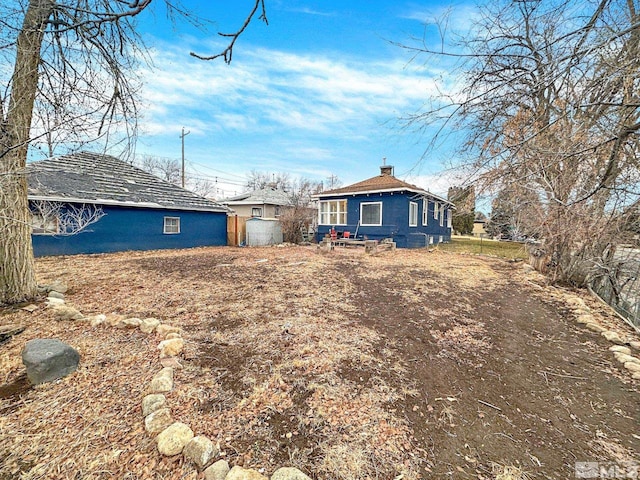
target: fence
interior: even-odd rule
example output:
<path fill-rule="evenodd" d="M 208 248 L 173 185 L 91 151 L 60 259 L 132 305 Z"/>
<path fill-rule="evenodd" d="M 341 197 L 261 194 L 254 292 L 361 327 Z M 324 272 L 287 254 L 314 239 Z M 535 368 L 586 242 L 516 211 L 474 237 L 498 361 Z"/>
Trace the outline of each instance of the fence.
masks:
<path fill-rule="evenodd" d="M 594 292 L 623 316 L 636 326 L 640 327 L 640 249 L 628 247 L 619 247 L 615 253 L 613 264 L 607 273 L 596 277 L 590 285 Z"/>
<path fill-rule="evenodd" d="M 243 217 L 234 215 L 227 217 L 227 245 L 232 246 L 237 246 L 241 243 L 245 242 L 246 234 L 246 224 L 247 220 L 252 217 Z"/>

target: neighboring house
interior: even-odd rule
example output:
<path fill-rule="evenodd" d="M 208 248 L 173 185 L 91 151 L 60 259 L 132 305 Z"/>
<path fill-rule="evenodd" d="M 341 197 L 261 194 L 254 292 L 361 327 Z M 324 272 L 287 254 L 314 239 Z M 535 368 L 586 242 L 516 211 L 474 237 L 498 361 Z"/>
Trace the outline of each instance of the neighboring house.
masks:
<path fill-rule="evenodd" d="M 352 237 L 380 240 L 391 237 L 399 248 L 418 248 L 450 240 L 453 204 L 446 199 L 398 179 L 392 175 L 393 166 L 382 166 L 380 175 L 348 186 L 327 191 L 317 194 L 319 216 L 317 237 L 319 241 L 334 228 L 341 237 L 346 231 Z"/>
<path fill-rule="evenodd" d="M 290 205 L 291 203 L 287 193 L 282 190 L 270 187 L 265 188 L 243 193 L 243 194 L 222 200 L 220 203 L 229 207 L 240 217 L 249 217 L 276 218 L 280 216 L 282 208 Z"/>
<path fill-rule="evenodd" d="M 226 245 L 227 208 L 158 178 L 112 156 L 83 152 L 49 159 L 28 164 L 29 202 L 33 215 L 33 248 L 36 256 L 192 247 Z M 70 234 L 77 226 L 89 223 L 78 234 Z"/>

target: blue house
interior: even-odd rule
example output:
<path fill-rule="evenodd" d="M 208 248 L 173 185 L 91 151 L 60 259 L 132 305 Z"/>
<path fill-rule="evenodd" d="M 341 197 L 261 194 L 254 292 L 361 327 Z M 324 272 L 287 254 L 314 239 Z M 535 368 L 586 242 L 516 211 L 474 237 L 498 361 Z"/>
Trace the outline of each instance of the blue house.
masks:
<path fill-rule="evenodd" d="M 112 156 L 86 152 L 82 152 L 49 159 L 28 164 L 28 198 L 33 217 L 32 244 L 36 256 L 160 249 L 223 245 L 227 243 L 227 216 L 228 208 L 158 178 Z"/>
<path fill-rule="evenodd" d="M 379 240 L 391 237 L 399 248 L 418 248 L 450 241 L 453 204 L 445 199 L 420 188 L 400 180 L 393 176 L 393 166 L 381 166 L 381 175 L 344 187 L 330 190 L 314 195 L 318 200 L 318 230 L 317 237 L 319 241 L 334 229 L 338 236 L 356 237 L 360 239 Z"/>

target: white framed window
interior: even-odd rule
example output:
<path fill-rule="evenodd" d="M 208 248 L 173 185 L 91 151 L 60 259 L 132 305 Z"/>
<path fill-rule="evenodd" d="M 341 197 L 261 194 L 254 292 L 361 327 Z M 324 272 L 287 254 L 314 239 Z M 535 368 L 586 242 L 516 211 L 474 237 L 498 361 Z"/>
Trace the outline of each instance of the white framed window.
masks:
<path fill-rule="evenodd" d="M 347 200 L 331 200 L 327 201 L 319 201 L 319 225 L 347 225 Z"/>
<path fill-rule="evenodd" d="M 434 202 L 434 219 L 438 220 L 439 206 L 438 202 Z"/>
<path fill-rule="evenodd" d="M 440 207 L 439 220 L 440 223 L 439 223 L 441 227 L 444 226 L 445 207 L 443 203 Z"/>
<path fill-rule="evenodd" d="M 447 209 L 447 226 L 448 228 L 452 228 L 452 209 Z"/>
<path fill-rule="evenodd" d="M 276 205 L 275 208 L 274 216 L 277 217 L 281 215 L 281 207 L 280 205 Z"/>
<path fill-rule="evenodd" d="M 32 228 L 32 233 L 35 235 L 54 235 L 59 233 L 59 221 L 57 216 L 48 216 L 46 217 L 40 214 L 33 213 L 31 222 Z"/>
<path fill-rule="evenodd" d="M 410 202 L 409 205 L 409 225 L 410 227 L 414 227 L 418 225 L 418 203 L 416 202 Z"/>
<path fill-rule="evenodd" d="M 382 202 L 364 202 L 360 204 L 360 226 L 382 226 Z"/>
<path fill-rule="evenodd" d="M 252 210 L 251 216 L 254 217 L 262 217 L 263 215 L 263 209 L 260 207 L 253 207 Z"/>
<path fill-rule="evenodd" d="M 422 223 L 423 227 L 428 225 L 428 207 L 429 203 L 428 199 L 424 198 L 423 201 Z"/>
<path fill-rule="evenodd" d="M 164 225 L 163 234 L 180 234 L 180 217 L 164 217 Z"/>

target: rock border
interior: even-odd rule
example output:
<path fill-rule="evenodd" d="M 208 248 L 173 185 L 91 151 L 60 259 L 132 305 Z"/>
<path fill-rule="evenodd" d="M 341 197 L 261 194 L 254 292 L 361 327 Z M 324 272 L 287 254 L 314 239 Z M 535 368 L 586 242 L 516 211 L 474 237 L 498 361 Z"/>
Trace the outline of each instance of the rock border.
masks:
<path fill-rule="evenodd" d="M 558 292 L 575 316 L 575 321 L 583 326 L 587 329 L 600 335 L 608 341 L 614 344 L 609 349 L 620 364 L 622 369 L 627 371 L 634 380 L 640 380 L 640 341 L 628 335 L 611 330 L 600 324 L 593 314 L 591 309 L 581 297 L 575 294 L 560 290 Z M 523 264 L 523 272 L 526 274 L 537 274 L 534 268 L 527 264 Z"/>
<path fill-rule="evenodd" d="M 155 436 L 156 448 L 161 455 L 168 456 L 182 455 L 196 465 L 198 472 L 203 472 L 205 480 L 312 480 L 299 469 L 291 467 L 280 467 L 269 477 L 263 475 L 264 469 L 254 470 L 236 466 L 230 467 L 227 461 L 222 459 L 213 462 L 220 453 L 219 444 L 214 444 L 212 440 L 202 435 L 196 436 L 188 424 L 176 421 L 172 418 L 165 394 L 174 389 L 174 369 L 182 367 L 177 359 L 183 352 L 185 344 L 180 328 L 163 322 L 153 317 L 141 319 L 134 317 L 114 316 L 110 318 L 103 314 L 85 316 L 77 309 L 65 303 L 66 286 L 59 282 L 51 285 L 39 286 L 40 291 L 47 294 L 45 305 L 52 309 L 56 320 L 61 321 L 81 321 L 90 323 L 91 327 L 102 325 L 123 329 L 137 329 L 146 334 L 154 334 L 162 338 L 157 346 L 161 368 L 153 377 L 147 387 L 148 394 L 144 396 L 141 402 L 141 409 L 145 430 L 149 436 Z"/>

